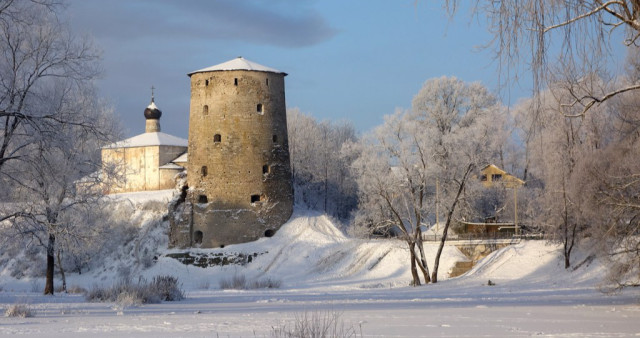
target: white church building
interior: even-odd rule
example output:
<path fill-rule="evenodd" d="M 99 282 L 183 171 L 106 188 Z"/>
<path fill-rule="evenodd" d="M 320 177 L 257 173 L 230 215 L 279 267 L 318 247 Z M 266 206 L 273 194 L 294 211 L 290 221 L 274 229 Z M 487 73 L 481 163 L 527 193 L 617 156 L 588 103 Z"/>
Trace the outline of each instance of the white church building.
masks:
<path fill-rule="evenodd" d="M 151 104 L 143 111 L 146 121 L 145 133 L 120 141 L 113 143 L 102 148 L 101 153 L 103 168 L 113 168 L 115 172 L 110 182 L 105 182 L 105 193 L 115 193 L 171 189 L 175 187 L 174 176 L 186 168 L 187 160 L 187 150 L 188 140 L 161 132 L 159 121 L 162 113 L 155 104 L 152 94 Z"/>

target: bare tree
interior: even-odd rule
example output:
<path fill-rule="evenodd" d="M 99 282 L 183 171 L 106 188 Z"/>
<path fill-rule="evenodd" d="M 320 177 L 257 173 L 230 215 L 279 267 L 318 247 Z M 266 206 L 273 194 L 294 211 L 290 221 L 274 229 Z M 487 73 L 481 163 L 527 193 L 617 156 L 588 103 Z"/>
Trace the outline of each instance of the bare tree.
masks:
<path fill-rule="evenodd" d="M 1 0 L 0 5 L 0 178 L 3 187 L 10 191 L 11 207 L 0 214 L 0 221 L 11 221 L 18 235 L 30 237 L 47 248 L 47 269 L 44 294 L 54 294 L 53 279 L 57 238 L 72 239 L 79 236 L 89 235 L 92 231 L 77 231 L 79 224 L 71 221 L 73 213 L 79 214 L 78 208 L 92 204 L 99 195 L 99 190 L 90 188 L 91 180 L 97 183 L 101 176 L 95 175 L 84 184 L 87 190 L 76 190 L 76 181 L 98 169 L 99 159 L 97 149 L 115 134 L 115 125 L 104 106 L 99 103 L 91 82 L 98 73 L 98 55 L 89 40 L 76 38 L 59 19 L 60 4 L 55 1 L 21 1 Z"/>
<path fill-rule="evenodd" d="M 430 164 L 441 189 L 441 199 L 440 204 L 445 206 L 446 219 L 440 244 L 435 259 L 431 281 L 436 284 L 440 257 L 450 228 L 467 183 L 476 169 L 499 158 L 506 140 L 504 126 L 506 115 L 504 110 L 486 88 L 478 83 L 467 84 L 453 77 L 444 77 L 428 80 L 413 100 L 412 107 L 414 116 L 419 122 L 420 127 L 429 137 L 431 144 Z"/>
<path fill-rule="evenodd" d="M 360 209 L 356 217 L 356 224 L 375 232 L 383 232 L 389 229 L 397 230 L 408 245 L 411 261 L 412 285 L 420 285 L 419 268 L 425 282 L 436 282 L 440 257 L 449 228 L 453 221 L 466 184 L 479 164 L 487 163 L 489 157 L 496 154 L 495 142 L 499 123 L 495 123 L 502 112 L 492 95 L 482 86 L 476 83 L 466 84 L 458 79 L 444 77 L 427 81 L 424 86 L 414 99 L 413 111 L 399 111 L 385 118 L 385 122 L 353 149 L 359 156 L 352 167 L 358 180 L 360 192 Z M 435 208 L 435 187 L 437 179 L 440 183 L 442 204 L 446 209 L 446 220 L 442 241 L 434 261 L 434 270 L 430 276 L 422 242 L 422 228 L 428 225 Z"/>
<path fill-rule="evenodd" d="M 609 143 L 612 132 L 610 114 L 603 105 L 594 109 L 594 114 L 590 114 L 578 119 L 561 114 L 561 110 L 567 112 L 564 103 L 571 99 L 576 90 L 595 92 L 606 92 L 606 87 L 597 75 L 582 78 L 579 83 L 582 89 L 578 89 L 575 83 L 560 81 L 552 85 L 551 89 L 541 92 L 540 96 L 527 102 L 523 102 L 518 109 L 532 110 L 537 109 L 539 120 L 528 133 L 536 133 L 530 138 L 527 151 L 532 162 L 531 167 L 532 173 L 543 181 L 544 185 L 540 194 L 538 221 L 542 224 L 551 240 L 562 244 L 565 264 L 565 269 L 571 267 L 571 254 L 578 243 L 589 231 L 596 221 L 591 212 L 592 208 L 591 203 L 584 198 L 584 188 L 589 177 L 585 174 L 585 167 L 598 151 Z M 535 101 L 540 103 L 536 109 L 531 107 Z M 573 111 L 581 109 L 575 106 Z"/>
<path fill-rule="evenodd" d="M 99 55 L 88 40 L 75 38 L 59 20 L 56 11 L 61 7 L 54 1 L 21 1 L 1 0 L 0 5 L 0 176 L 7 162 L 20 159 L 28 145 L 42 134 L 52 131 L 58 124 L 71 123 L 81 126 L 96 134 L 102 131 L 93 128 L 90 118 L 83 119 L 53 109 L 48 96 L 51 92 L 51 88 L 64 79 L 66 88 L 70 90 L 73 85 L 76 89 L 86 86 L 98 73 L 97 59 Z M 34 131 L 32 135 L 19 134 L 25 124 Z"/>
<path fill-rule="evenodd" d="M 384 124 L 376 129 L 373 134 L 362 140 L 353 150 L 359 155 L 351 167 L 358 182 L 360 197 L 359 211 L 356 217 L 356 225 L 365 228 L 374 233 L 379 232 L 398 231 L 408 246 L 410 256 L 412 279 L 412 285 L 417 286 L 421 284 L 417 269 L 421 270 L 425 284 L 430 282 L 429 270 L 422 244 L 422 229 L 431 210 L 429 200 L 431 195 L 427 188 L 433 184 L 430 179 L 427 165 L 429 161 L 425 136 L 414 123 L 407 118 L 408 112 L 398 111 L 394 115 L 386 116 Z"/>
<path fill-rule="evenodd" d="M 46 249 L 47 262 L 45 290 L 44 294 L 53 294 L 54 288 L 53 282 L 56 253 L 60 261 L 60 249 L 77 245 L 96 235 L 94 228 L 87 226 L 100 209 L 102 194 L 101 182 L 111 174 L 101 168 L 98 150 L 101 145 L 113 139 L 101 139 L 95 134 L 87 132 L 83 121 L 83 126 L 73 123 L 63 123 L 56 125 L 55 132 L 43 133 L 26 147 L 27 152 L 17 160 L 6 164 L 5 175 L 13 190 L 11 207 L 4 214 L 2 218 L 12 221 L 15 235 L 32 239 Z M 92 125 L 106 133 L 115 130 L 115 124 L 109 109 L 105 109 L 96 99 L 93 91 L 78 92 L 65 90 L 63 83 L 58 83 L 50 97 L 58 97 L 58 105 L 50 107 L 77 116 L 84 114 L 90 114 L 93 120 Z M 28 124 L 18 129 L 23 135 L 30 135 L 35 132 Z M 59 261 L 59 267 L 64 280 L 64 272 Z"/>
<path fill-rule="evenodd" d="M 341 155 L 342 144 L 356 140 L 356 133 L 354 128 L 350 123 L 344 122 L 331 123 L 327 121 L 318 122 L 312 117 L 302 113 L 295 107 L 287 111 L 288 116 L 289 146 L 291 157 L 292 174 L 294 182 L 296 202 L 315 210 L 319 210 L 338 218 L 345 219 L 349 217 L 351 212 L 356 207 L 355 182 L 349 173 L 348 168 L 352 159 Z"/>
<path fill-rule="evenodd" d="M 606 278 L 615 289 L 640 285 L 640 221 L 640 204 L 638 200 L 638 192 L 640 188 L 639 172 L 640 126 L 640 98 L 630 92 L 618 96 L 610 102 L 605 119 L 611 126 L 597 150 L 590 156 L 582 160 L 580 167 L 585 178 L 582 183 L 582 203 L 586 204 L 593 223 L 589 230 L 590 238 L 595 239 L 596 254 L 605 260 L 608 271 Z M 630 54 L 628 60 L 628 74 L 625 81 L 630 83 L 640 80 L 640 48 L 635 48 Z"/>
<path fill-rule="evenodd" d="M 527 64 L 533 72 L 535 93 L 539 93 L 545 86 L 554 81 L 548 77 L 552 74 L 550 66 L 555 65 L 556 56 L 561 67 L 574 70 L 579 77 L 595 72 L 593 70 L 606 71 L 606 62 L 614 57 L 611 43 L 621 43 L 630 48 L 637 48 L 640 35 L 640 2 L 636 0 L 510 0 L 490 1 L 486 0 L 476 0 L 473 6 L 475 14 L 485 14 L 490 18 L 489 29 L 494 36 L 492 44 L 501 73 L 506 72 L 512 78 Z M 564 107 L 572 112 L 562 111 L 569 116 L 582 116 L 589 110 L 619 94 L 640 89 L 640 82 L 617 85 L 604 93 L 588 92 L 574 93 L 571 101 Z M 455 14 L 462 1 L 457 0 L 444 0 L 449 14 Z"/>

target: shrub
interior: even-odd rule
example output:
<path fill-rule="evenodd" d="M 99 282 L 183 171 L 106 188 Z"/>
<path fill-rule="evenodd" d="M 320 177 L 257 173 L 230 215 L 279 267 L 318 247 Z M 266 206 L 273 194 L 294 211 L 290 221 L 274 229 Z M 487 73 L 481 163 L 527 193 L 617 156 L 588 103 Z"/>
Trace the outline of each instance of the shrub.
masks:
<path fill-rule="evenodd" d="M 220 289 L 232 289 L 241 290 L 252 289 L 275 288 L 279 288 L 281 285 L 281 281 L 268 278 L 248 281 L 244 275 L 237 275 L 237 274 L 229 279 L 222 279 L 219 284 Z"/>
<path fill-rule="evenodd" d="M 35 312 L 31 311 L 30 307 L 25 304 L 12 304 L 5 312 L 5 316 L 8 317 L 22 317 L 20 318 L 33 317 Z"/>
<path fill-rule="evenodd" d="M 246 289 L 246 276 L 242 275 L 235 274 L 234 276 L 229 279 L 222 279 L 220 282 L 220 288 L 223 289 Z"/>
<path fill-rule="evenodd" d="M 67 288 L 67 293 L 74 294 L 86 294 L 87 292 L 88 291 L 84 288 L 80 286 L 76 285 L 73 285 Z"/>
<path fill-rule="evenodd" d="M 110 287 L 107 288 L 95 286 L 87 293 L 85 297 L 87 301 L 94 302 L 115 302 L 122 306 L 127 306 L 145 304 L 158 303 L 162 301 L 175 301 L 185 299 L 183 292 L 179 287 L 178 279 L 171 276 L 156 276 L 149 284 L 144 278 L 139 279 L 138 283 L 134 283 L 127 279 L 123 279 Z"/>
<path fill-rule="evenodd" d="M 117 300 L 116 298 L 115 302 L 118 306 L 120 309 L 124 309 L 125 307 L 138 306 L 142 304 L 143 300 L 138 293 L 134 292 L 125 291 L 117 295 Z"/>
<path fill-rule="evenodd" d="M 31 292 L 41 292 L 43 291 L 43 287 L 39 280 L 38 279 L 34 279 L 30 281 Z"/>
<path fill-rule="evenodd" d="M 281 284 L 281 282 L 282 281 L 269 278 L 264 278 L 266 279 L 257 280 L 253 281 L 250 288 L 254 289 L 275 288 L 280 288 Z"/>
<path fill-rule="evenodd" d="M 177 301 L 185 299 L 183 291 L 180 288 L 180 286 L 176 277 L 166 275 L 164 276 L 157 276 L 153 278 L 151 285 L 154 290 L 159 294 L 161 300 L 168 301 Z"/>
<path fill-rule="evenodd" d="M 285 325 L 281 327 L 272 327 L 271 336 L 276 338 L 313 337 L 356 337 L 357 333 L 354 326 L 347 326 L 341 318 L 341 313 L 330 311 L 325 312 L 315 312 L 311 313 L 305 312 L 301 315 L 296 314 L 292 328 Z"/>

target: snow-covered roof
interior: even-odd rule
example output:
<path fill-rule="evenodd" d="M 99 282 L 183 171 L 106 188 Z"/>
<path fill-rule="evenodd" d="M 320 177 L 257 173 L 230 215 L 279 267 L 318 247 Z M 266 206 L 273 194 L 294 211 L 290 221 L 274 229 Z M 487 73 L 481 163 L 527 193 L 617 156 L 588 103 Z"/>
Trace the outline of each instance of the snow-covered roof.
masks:
<path fill-rule="evenodd" d="M 186 163 L 188 160 L 188 154 L 189 153 L 185 152 L 170 162 L 175 163 Z"/>
<path fill-rule="evenodd" d="M 186 139 L 181 138 L 161 132 L 153 132 L 151 133 L 145 133 L 120 141 L 111 144 L 104 147 L 102 149 L 117 148 L 143 147 L 146 146 L 178 146 L 187 147 L 188 143 Z"/>
<path fill-rule="evenodd" d="M 242 70 L 257 71 L 277 73 L 287 74 L 276 69 L 261 65 L 243 58 L 244 57 L 239 57 L 231 60 L 220 64 L 198 70 L 188 73 L 189 76 L 196 73 L 203 72 L 219 71 Z"/>
<path fill-rule="evenodd" d="M 184 169 L 184 167 L 178 165 L 170 162 L 171 163 L 168 163 L 159 167 L 159 169 Z"/>

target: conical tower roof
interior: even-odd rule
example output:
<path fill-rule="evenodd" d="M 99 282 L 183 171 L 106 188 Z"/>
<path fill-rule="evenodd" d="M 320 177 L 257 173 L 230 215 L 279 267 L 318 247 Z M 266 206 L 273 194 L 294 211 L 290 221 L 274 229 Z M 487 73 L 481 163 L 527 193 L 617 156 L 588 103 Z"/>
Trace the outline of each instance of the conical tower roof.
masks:
<path fill-rule="evenodd" d="M 284 74 L 286 76 L 287 74 L 276 69 L 270 67 L 264 66 L 254 62 L 247 60 L 240 56 L 236 58 L 220 64 L 198 70 L 188 73 L 189 77 L 193 74 L 202 72 L 223 71 L 241 70 L 256 71 L 268 72 Z"/>

